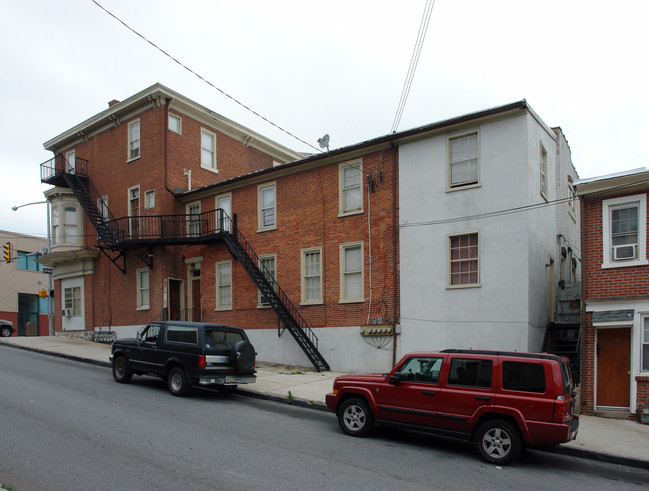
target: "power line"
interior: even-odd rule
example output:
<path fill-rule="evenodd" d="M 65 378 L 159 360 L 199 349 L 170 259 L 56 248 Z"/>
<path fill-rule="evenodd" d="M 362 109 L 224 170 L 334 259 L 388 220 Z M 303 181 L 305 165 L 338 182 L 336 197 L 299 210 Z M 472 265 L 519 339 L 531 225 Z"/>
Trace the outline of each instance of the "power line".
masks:
<path fill-rule="evenodd" d="M 133 33 L 148 43 L 163 54 L 208 85 L 216 90 L 234 102 L 261 119 L 288 135 L 321 153 L 323 150 L 316 147 L 276 124 L 252 109 L 224 91 L 203 77 L 171 55 L 134 29 L 132 28 L 119 18 L 100 4 L 95 0 L 91 0 L 94 4 L 123 25 Z"/>
<path fill-rule="evenodd" d="M 418 34 L 413 51 L 409 67 L 393 124 L 390 133 L 395 133 L 399 125 L 405 107 L 419 59 L 427 31 L 435 0 L 427 0 L 421 20 Z"/>

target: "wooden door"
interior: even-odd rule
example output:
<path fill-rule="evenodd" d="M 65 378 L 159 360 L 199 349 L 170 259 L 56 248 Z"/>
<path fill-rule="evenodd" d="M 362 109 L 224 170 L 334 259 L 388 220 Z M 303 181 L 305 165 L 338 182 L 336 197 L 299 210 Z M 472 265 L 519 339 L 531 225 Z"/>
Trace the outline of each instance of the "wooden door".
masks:
<path fill-rule="evenodd" d="M 176 320 L 180 318 L 181 306 L 182 282 L 178 280 L 169 279 L 169 319 Z"/>
<path fill-rule="evenodd" d="M 629 408 L 630 396 L 630 350 L 631 328 L 612 328 L 610 329 L 598 329 L 597 334 L 597 407 L 624 408 Z"/>

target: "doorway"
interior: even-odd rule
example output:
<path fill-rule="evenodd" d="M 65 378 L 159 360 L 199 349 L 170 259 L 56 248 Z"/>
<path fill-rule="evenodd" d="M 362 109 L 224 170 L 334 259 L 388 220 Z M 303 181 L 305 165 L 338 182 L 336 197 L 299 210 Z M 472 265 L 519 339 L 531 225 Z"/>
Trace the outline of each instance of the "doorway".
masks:
<path fill-rule="evenodd" d="M 188 269 L 188 309 L 186 309 L 186 321 L 202 322 L 201 297 L 201 274 L 200 263 L 190 263 Z"/>
<path fill-rule="evenodd" d="M 168 278 L 169 290 L 169 309 L 168 318 L 171 320 L 180 320 L 180 316 L 183 308 L 183 280 L 173 279 L 175 278 Z"/>
<path fill-rule="evenodd" d="M 596 349 L 597 357 L 597 408 L 606 409 L 630 409 L 630 360 L 631 328 L 622 328 L 598 329 Z"/>

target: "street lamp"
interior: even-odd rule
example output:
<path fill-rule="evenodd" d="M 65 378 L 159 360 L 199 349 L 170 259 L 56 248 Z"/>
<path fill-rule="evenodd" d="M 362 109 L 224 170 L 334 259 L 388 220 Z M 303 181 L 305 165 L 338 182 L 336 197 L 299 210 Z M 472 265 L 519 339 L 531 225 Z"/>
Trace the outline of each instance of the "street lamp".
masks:
<path fill-rule="evenodd" d="M 53 303 L 53 298 L 50 296 L 53 289 L 52 278 L 52 271 L 48 273 L 48 309 L 49 331 L 49 336 L 54 336 L 54 326 Z M 47 253 L 51 253 L 51 241 L 50 218 L 50 205 L 49 201 L 45 200 L 43 201 L 33 202 L 20 205 L 16 205 L 11 208 L 14 212 L 21 208 L 27 206 L 38 204 L 47 204 Z"/>

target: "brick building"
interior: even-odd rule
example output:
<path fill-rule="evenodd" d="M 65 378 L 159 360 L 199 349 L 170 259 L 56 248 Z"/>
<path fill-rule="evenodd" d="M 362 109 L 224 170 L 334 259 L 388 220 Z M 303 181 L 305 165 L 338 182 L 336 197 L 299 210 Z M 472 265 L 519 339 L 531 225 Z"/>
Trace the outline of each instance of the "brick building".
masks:
<path fill-rule="evenodd" d="M 582 410 L 587 413 L 619 411 L 629 414 L 649 406 L 649 262 L 647 258 L 647 193 L 649 189 L 649 173 L 644 168 L 606 176 L 576 181 L 576 188 L 581 200 L 582 216 L 582 262 L 584 307 L 582 314 L 583 335 L 582 354 Z"/>

